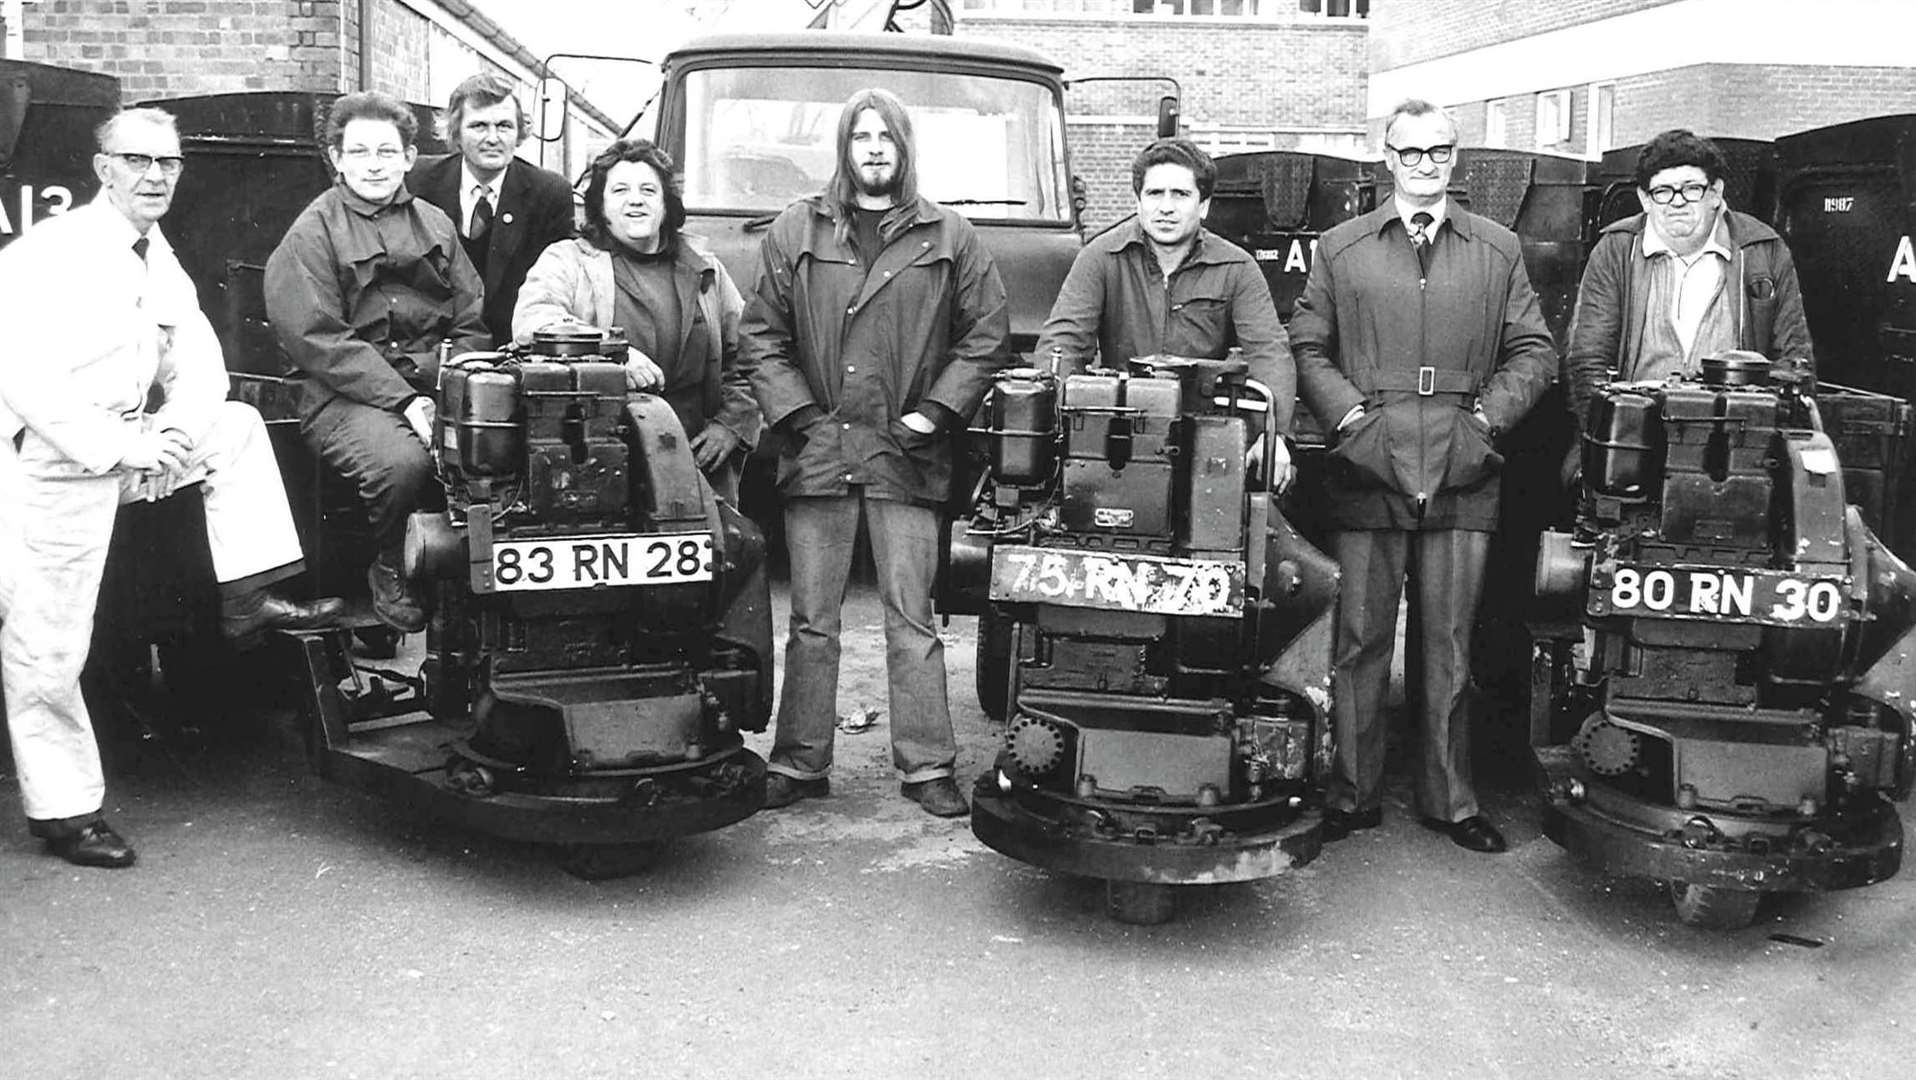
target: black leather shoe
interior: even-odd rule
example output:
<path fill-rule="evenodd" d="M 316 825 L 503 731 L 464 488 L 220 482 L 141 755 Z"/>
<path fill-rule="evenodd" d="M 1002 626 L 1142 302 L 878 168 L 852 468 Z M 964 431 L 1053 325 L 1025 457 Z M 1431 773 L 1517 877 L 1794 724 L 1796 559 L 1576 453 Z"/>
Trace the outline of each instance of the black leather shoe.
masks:
<path fill-rule="evenodd" d="M 308 602 L 300 602 L 269 595 L 252 612 L 242 615 L 229 615 L 222 618 L 222 633 L 226 638 L 238 640 L 269 630 L 305 630 L 325 628 L 336 624 L 346 610 L 343 599 L 330 597 Z"/>
<path fill-rule="evenodd" d="M 900 791 L 904 796 L 918 803 L 926 812 L 939 817 L 956 817 L 968 814 L 970 808 L 955 782 L 949 776 L 919 782 L 901 784 Z"/>
<path fill-rule="evenodd" d="M 1382 819 L 1381 807 L 1360 811 L 1344 811 L 1336 809 L 1324 810 L 1322 837 L 1324 842 L 1334 842 L 1344 839 L 1353 832 L 1379 827 Z"/>
<path fill-rule="evenodd" d="M 1483 815 L 1473 815 L 1456 822 L 1449 822 L 1427 818 L 1422 819 L 1422 823 L 1426 828 L 1446 834 L 1458 846 L 1481 853 L 1499 853 L 1507 850 L 1506 842 L 1500 831 Z"/>
<path fill-rule="evenodd" d="M 137 857 L 133 848 L 102 819 L 97 819 L 89 823 L 45 838 L 45 846 L 48 851 L 75 865 L 104 868 L 121 868 L 133 866 Z"/>
<path fill-rule="evenodd" d="M 766 778 L 765 798 L 762 809 L 775 809 L 788 806 L 800 800 L 810 798 L 820 798 L 830 795 L 829 777 L 804 780 L 798 779 L 779 773 L 769 773 Z"/>

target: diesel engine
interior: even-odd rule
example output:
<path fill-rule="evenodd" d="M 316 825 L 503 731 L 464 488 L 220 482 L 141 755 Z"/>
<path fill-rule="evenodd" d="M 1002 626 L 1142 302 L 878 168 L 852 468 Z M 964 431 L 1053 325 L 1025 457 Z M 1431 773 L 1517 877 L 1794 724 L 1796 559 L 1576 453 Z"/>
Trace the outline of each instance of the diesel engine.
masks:
<path fill-rule="evenodd" d="M 1910 407 L 1896 399 L 1826 386 L 1818 393 L 1805 372 L 1772 369 L 1762 356 L 1733 353 L 1704 362 L 1702 376 L 1652 384 L 1611 384 L 1594 399 L 1584 425 L 1579 506 L 1573 532 L 1546 532 L 1535 573 L 1541 616 L 1531 725 L 1546 786 L 1545 832 L 1557 843 L 1605 870 L 1667 881 L 1680 918 L 1693 925 L 1732 929 L 1752 922 L 1763 893 L 1849 888 L 1884 880 L 1898 870 L 1903 832 L 1892 800 L 1905 798 L 1916 775 L 1916 662 L 1912 607 L 1916 577 L 1864 524 L 1885 519 L 1883 470 L 1900 463 Z"/>
<path fill-rule="evenodd" d="M 418 677 L 342 676 L 343 649 L 308 642 L 321 695 L 317 704 L 327 772 L 386 791 L 484 832 L 568 846 L 574 871 L 594 877 L 656 841 L 726 825 L 752 814 L 763 800 L 764 762 L 742 745 L 741 732 L 765 729 L 772 693 L 769 595 L 759 531 L 703 480 L 672 408 L 662 397 L 627 390 L 622 338 L 571 327 L 541 334 L 529 352 L 467 354 L 445 364 L 433 441 L 447 509 L 416 514 L 408 524 L 406 574 L 432 591 L 433 611 Z"/>
<path fill-rule="evenodd" d="M 1269 392 L 1246 378 L 1243 359 L 1134 358 L 1125 370 L 1019 369 L 1001 375 L 985 407 L 989 461 L 969 519 L 954 526 L 941 601 L 947 611 L 980 613 L 979 688 L 984 709 L 1006 727 L 995 765 L 975 786 L 972 829 L 989 846 L 1035 866 L 1107 881 L 1108 911 L 1125 922 L 1160 922 L 1172 916 L 1175 886 L 1259 879 L 1311 861 L 1322 846 L 1317 791 L 1332 758 L 1328 687 L 1336 566 L 1285 523 L 1262 483 L 1250 482 L 1246 448 L 1271 442 Z"/>

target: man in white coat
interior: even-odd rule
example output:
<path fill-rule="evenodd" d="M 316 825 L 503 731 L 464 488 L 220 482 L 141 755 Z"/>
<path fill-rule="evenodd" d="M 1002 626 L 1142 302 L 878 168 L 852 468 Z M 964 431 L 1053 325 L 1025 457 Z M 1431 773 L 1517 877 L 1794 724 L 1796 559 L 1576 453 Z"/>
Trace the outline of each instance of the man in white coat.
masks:
<path fill-rule="evenodd" d="M 97 745 L 80 689 L 103 566 L 119 504 L 165 497 L 186 484 L 202 483 L 211 555 L 222 599 L 222 631 L 231 639 L 250 640 L 266 629 L 312 628 L 336 620 L 343 605 L 336 599 L 300 604 L 271 595 L 267 587 L 303 572 L 302 554 L 263 422 L 251 407 L 226 401 L 227 377 L 218 341 L 198 306 L 195 290 L 156 223 L 168 209 L 184 162 L 173 117 L 157 109 L 123 110 L 100 127 L 93 167 L 103 187 L 94 202 L 39 224 L 0 254 L 0 621 L 0 662 L 14 759 L 30 829 L 52 853 L 82 866 L 131 866 L 136 853 L 101 817 L 104 783 Z"/>

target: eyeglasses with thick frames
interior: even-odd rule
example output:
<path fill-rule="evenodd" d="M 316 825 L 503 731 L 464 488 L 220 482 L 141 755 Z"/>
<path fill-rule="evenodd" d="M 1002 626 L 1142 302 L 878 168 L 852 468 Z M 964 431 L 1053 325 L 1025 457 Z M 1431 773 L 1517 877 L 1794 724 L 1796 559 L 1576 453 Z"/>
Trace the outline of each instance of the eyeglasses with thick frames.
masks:
<path fill-rule="evenodd" d="M 1427 156 L 1434 164 L 1443 164 L 1449 162 L 1455 150 L 1455 144 L 1445 144 L 1426 148 L 1404 147 L 1387 147 L 1407 167 L 1417 167 Z"/>
<path fill-rule="evenodd" d="M 156 156 L 138 153 L 108 152 L 108 155 L 120 159 L 130 170 L 139 175 L 144 175 L 157 163 L 163 176 L 176 177 L 183 171 L 184 159 L 179 156 Z"/>
<path fill-rule="evenodd" d="M 1648 189 L 1648 195 L 1653 202 L 1659 205 L 1670 205 L 1680 193 L 1682 197 L 1681 205 L 1700 202 L 1709 190 L 1709 185 L 1704 183 L 1692 182 L 1678 186 L 1662 185 Z"/>

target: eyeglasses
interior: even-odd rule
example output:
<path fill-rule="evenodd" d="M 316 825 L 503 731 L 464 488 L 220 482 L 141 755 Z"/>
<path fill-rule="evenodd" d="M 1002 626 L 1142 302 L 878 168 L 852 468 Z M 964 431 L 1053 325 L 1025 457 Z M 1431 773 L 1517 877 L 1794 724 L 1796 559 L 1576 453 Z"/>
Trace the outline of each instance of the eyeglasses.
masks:
<path fill-rule="evenodd" d="M 397 160 L 403 156 L 405 150 L 401 147 L 385 146 L 375 148 L 364 146 L 352 146 L 342 150 L 342 156 L 358 161 L 374 158 L 382 162 Z"/>
<path fill-rule="evenodd" d="M 1403 147 L 1386 147 L 1393 153 L 1397 155 L 1402 164 L 1408 167 L 1417 167 L 1427 156 L 1434 164 L 1443 164 L 1450 161 L 1455 150 L 1454 143 L 1425 148 Z"/>
<path fill-rule="evenodd" d="M 1682 198 L 1680 205 L 1699 202 L 1709 190 L 1709 184 L 1691 182 L 1678 186 L 1662 185 L 1648 189 L 1648 195 L 1653 202 L 1659 205 L 1669 205 L 1674 201 L 1677 195 L 1681 194 Z"/>
<path fill-rule="evenodd" d="M 157 163 L 163 176 L 176 177 L 183 171 L 184 159 L 179 156 L 156 156 L 138 153 L 108 152 L 109 156 L 120 159 L 130 170 L 139 175 L 144 175 Z"/>

